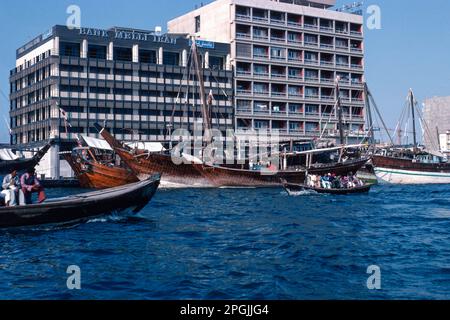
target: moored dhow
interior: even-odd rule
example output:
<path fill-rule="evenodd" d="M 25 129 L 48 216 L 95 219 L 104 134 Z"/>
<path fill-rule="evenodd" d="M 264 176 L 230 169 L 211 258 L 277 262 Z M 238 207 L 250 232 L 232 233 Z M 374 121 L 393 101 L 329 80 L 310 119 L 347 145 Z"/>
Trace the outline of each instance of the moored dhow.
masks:
<path fill-rule="evenodd" d="M 416 106 L 417 103 L 412 90 L 409 90 L 408 101 L 406 112 L 410 108 L 409 112 L 412 116 L 413 141 L 413 145 L 408 147 L 394 146 L 379 149 L 372 157 L 373 164 L 376 175 L 380 182 L 384 183 L 399 184 L 446 184 L 450 183 L 450 164 L 445 156 L 438 151 L 434 151 L 426 150 L 418 145 L 416 130 L 416 115 L 420 117 L 420 113 Z M 425 134 L 430 134 L 430 130 L 427 128 L 426 124 L 422 121 Z M 399 121 L 398 129 L 402 125 Z M 397 132 L 401 133 L 400 128 Z"/>

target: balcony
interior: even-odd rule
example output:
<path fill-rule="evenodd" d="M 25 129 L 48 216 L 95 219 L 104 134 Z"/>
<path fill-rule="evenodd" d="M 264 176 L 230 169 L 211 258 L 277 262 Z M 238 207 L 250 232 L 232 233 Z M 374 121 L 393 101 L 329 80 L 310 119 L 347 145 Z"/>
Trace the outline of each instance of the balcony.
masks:
<path fill-rule="evenodd" d="M 267 54 L 258 53 L 254 53 L 253 56 L 253 58 L 258 59 L 269 59 L 269 55 Z"/>
<path fill-rule="evenodd" d="M 335 80 L 331 78 L 322 78 L 320 81 L 321 83 L 326 84 L 334 84 Z"/>
<path fill-rule="evenodd" d="M 276 79 L 286 79 L 286 74 L 282 74 L 272 73 L 271 76 L 271 78 Z"/>
<path fill-rule="evenodd" d="M 237 89 L 236 91 L 237 95 L 244 96 L 252 96 L 252 91 L 247 89 Z"/>
<path fill-rule="evenodd" d="M 310 82 L 317 83 L 319 82 L 319 78 L 317 77 L 305 77 L 305 82 Z"/>
<path fill-rule="evenodd" d="M 254 93 L 255 96 L 262 96 L 266 97 L 270 96 L 270 92 L 267 90 L 255 90 Z"/>
<path fill-rule="evenodd" d="M 253 16 L 253 22 L 262 23 L 268 23 L 269 21 L 268 17 L 257 16 Z"/>
<path fill-rule="evenodd" d="M 286 92 L 280 92 L 272 91 L 271 96 L 274 97 L 281 97 L 286 98 Z"/>
<path fill-rule="evenodd" d="M 251 21 L 251 16 L 247 14 L 241 14 L 237 13 L 236 15 L 236 19 L 238 20 L 245 21 Z"/>
<path fill-rule="evenodd" d="M 304 63 L 310 65 L 318 65 L 319 63 L 319 61 L 317 60 L 305 59 Z"/>
<path fill-rule="evenodd" d="M 236 33 L 236 38 L 241 39 L 245 39 L 250 40 L 251 38 L 251 34 L 247 33 Z"/>
<path fill-rule="evenodd" d="M 362 36 L 362 32 L 360 31 L 356 31 L 352 30 L 351 32 L 350 30 L 350 35 L 355 36 Z"/>
<path fill-rule="evenodd" d="M 360 48 L 351 48 L 351 52 L 359 53 L 363 53 L 363 50 Z"/>
<path fill-rule="evenodd" d="M 302 28 L 302 24 L 301 22 L 293 21 L 287 21 L 287 25 L 290 27 L 297 28 Z"/>
<path fill-rule="evenodd" d="M 295 39 L 289 38 L 291 39 L 287 38 L 289 39 L 287 40 L 289 44 L 295 44 L 300 45 L 302 44 L 302 40 L 300 39 Z"/>
<path fill-rule="evenodd" d="M 270 111 L 266 109 L 255 109 L 254 112 L 254 114 L 263 115 L 268 115 L 266 116 L 270 115 Z"/>
<path fill-rule="evenodd" d="M 268 35 L 255 35 L 254 33 L 253 38 L 253 40 L 260 41 L 262 41 L 267 42 L 269 39 Z"/>
<path fill-rule="evenodd" d="M 306 24 L 306 23 L 303 25 L 304 29 L 313 30 L 318 30 L 318 25 L 310 24 Z"/>
<path fill-rule="evenodd" d="M 302 63 L 302 61 L 301 57 L 289 57 L 288 60 L 289 62 L 298 63 Z"/>
<path fill-rule="evenodd" d="M 321 100 L 326 101 L 334 101 L 335 99 L 335 97 L 331 95 L 322 95 L 321 98 Z"/>
<path fill-rule="evenodd" d="M 271 38 L 271 42 L 284 43 L 286 43 L 286 39 L 281 37 L 276 37 L 272 36 Z"/>
<path fill-rule="evenodd" d="M 247 70 L 237 70 L 236 73 L 237 76 L 251 76 L 251 71 Z"/>
<path fill-rule="evenodd" d="M 236 108 L 236 112 L 242 114 L 247 114 L 251 115 L 253 113 L 251 107 L 242 107 L 244 106 L 240 107 L 239 106 Z"/>
<path fill-rule="evenodd" d="M 302 98 L 303 96 L 304 95 L 300 92 L 289 92 L 288 95 L 290 97 L 295 97 Z"/>
<path fill-rule="evenodd" d="M 332 61 L 321 61 L 320 64 L 322 66 L 334 67 L 334 62 Z"/>
<path fill-rule="evenodd" d="M 352 69 L 363 70 L 363 66 L 358 64 L 351 64 L 351 67 Z"/>
<path fill-rule="evenodd" d="M 287 77 L 291 80 L 297 80 L 302 81 L 303 79 L 303 78 L 300 74 L 296 75 L 291 74 Z"/>
<path fill-rule="evenodd" d="M 325 26 L 320 26 L 320 31 L 324 32 L 333 33 L 334 33 L 334 29 L 333 27 Z"/>
<path fill-rule="evenodd" d="M 305 99 L 312 100 L 319 100 L 319 95 L 313 94 L 305 94 Z"/>
<path fill-rule="evenodd" d="M 337 62 L 336 65 L 337 67 L 344 68 L 349 68 L 349 63 Z"/>
<path fill-rule="evenodd" d="M 339 34 L 343 34 L 347 35 L 349 34 L 348 30 L 344 29 L 342 29 L 336 28 L 335 33 Z"/>
<path fill-rule="evenodd" d="M 286 57 L 276 56 L 272 56 L 271 59 L 273 60 L 282 61 L 286 61 Z"/>
<path fill-rule="evenodd" d="M 318 44 L 320 43 L 316 42 L 305 41 L 304 44 L 304 46 L 309 47 L 316 47 L 316 48 L 320 45 Z"/>
<path fill-rule="evenodd" d="M 334 45 L 332 44 L 325 43 L 321 43 L 320 46 L 320 48 L 328 50 L 334 50 Z"/>
<path fill-rule="evenodd" d="M 348 52 L 349 51 L 349 47 L 348 46 L 338 45 L 338 43 L 335 47 L 336 50 Z"/>
<path fill-rule="evenodd" d="M 261 78 L 267 78 L 269 77 L 269 73 L 267 72 L 254 72 L 254 77 Z"/>
<path fill-rule="evenodd" d="M 286 25 L 286 21 L 284 20 L 277 19 L 273 18 L 271 18 L 270 23 L 276 25 L 281 25 L 285 26 Z"/>

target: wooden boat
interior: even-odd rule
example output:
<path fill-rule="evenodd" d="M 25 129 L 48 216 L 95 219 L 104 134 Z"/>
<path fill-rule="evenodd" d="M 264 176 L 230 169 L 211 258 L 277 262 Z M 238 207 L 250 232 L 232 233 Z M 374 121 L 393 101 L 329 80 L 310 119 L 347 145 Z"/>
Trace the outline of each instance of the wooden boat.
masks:
<path fill-rule="evenodd" d="M 293 183 L 299 183 L 304 182 L 307 170 L 310 174 L 323 175 L 330 173 L 334 173 L 338 175 L 345 175 L 356 172 L 368 162 L 369 158 L 364 157 L 359 159 L 342 162 L 335 162 L 327 164 L 312 164 L 306 167 L 278 170 L 271 172 L 268 170 L 263 171 L 259 170 L 253 170 L 236 167 L 229 167 L 210 165 L 198 161 L 193 163 L 176 165 L 168 153 L 142 153 L 142 151 L 133 151 L 125 147 L 119 142 L 104 128 L 96 124 L 96 127 L 104 139 L 113 147 L 115 151 L 121 158 L 136 174 L 141 179 L 160 171 L 164 180 L 170 183 L 192 186 L 199 185 L 209 187 L 277 187 L 281 186 L 280 179 L 284 179 Z M 312 154 L 341 149 L 341 147 L 321 150 L 314 150 L 298 153 L 298 155 L 306 154 L 310 160 Z"/>
<path fill-rule="evenodd" d="M 419 147 L 417 142 L 415 114 L 420 112 L 416 107 L 416 102 L 413 91 L 410 90 L 406 107 L 412 109 L 408 113 L 412 114 L 413 124 L 413 147 L 390 146 L 386 148 L 377 150 L 372 158 L 375 173 L 380 182 L 395 184 L 450 184 L 450 164 L 444 156 L 437 151 L 427 151 Z M 423 124 L 425 134 L 430 134 L 426 124 Z M 392 145 L 394 140 L 391 138 Z"/>
<path fill-rule="evenodd" d="M 10 173 L 15 170 L 18 171 L 23 171 L 31 167 L 36 167 L 45 155 L 50 149 L 55 142 L 51 141 L 48 143 L 31 158 L 25 159 L 20 158 L 13 160 L 0 160 L 0 175 L 5 175 Z"/>
<path fill-rule="evenodd" d="M 308 191 L 313 191 L 320 194 L 344 195 L 355 194 L 361 194 L 368 193 L 372 186 L 370 184 L 358 187 L 347 189 L 333 189 L 315 188 L 307 186 L 303 184 L 295 184 L 284 181 L 283 186 L 289 195 L 291 195 L 299 192 Z"/>
<path fill-rule="evenodd" d="M 74 148 L 71 153 L 62 153 L 63 157 L 69 164 L 79 181 L 81 188 L 104 189 L 121 186 L 139 181 L 136 175 L 127 167 L 121 163 L 117 163 L 113 150 L 104 140 L 95 139 L 88 137 L 82 137 L 81 139 L 87 147 L 82 147 Z"/>
<path fill-rule="evenodd" d="M 120 187 L 62 198 L 49 200 L 41 204 L 35 204 L 26 206 L 8 207 L 0 208 L 0 228 L 20 227 L 53 224 L 82 222 L 92 218 L 99 217 L 115 213 L 121 213 L 129 210 L 133 213 L 137 213 L 147 205 L 156 192 L 160 182 L 160 175 L 155 175 L 147 180 Z"/>

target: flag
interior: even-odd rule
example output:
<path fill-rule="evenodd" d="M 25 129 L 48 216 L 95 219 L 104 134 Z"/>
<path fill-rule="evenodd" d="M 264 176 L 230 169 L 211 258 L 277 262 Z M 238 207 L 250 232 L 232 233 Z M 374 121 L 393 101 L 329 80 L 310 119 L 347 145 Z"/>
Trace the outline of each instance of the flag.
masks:
<path fill-rule="evenodd" d="M 68 134 L 68 127 L 72 128 L 72 125 L 69 123 L 66 111 L 64 109 L 60 108 L 59 109 L 61 114 L 64 120 L 64 122 L 66 134 Z"/>

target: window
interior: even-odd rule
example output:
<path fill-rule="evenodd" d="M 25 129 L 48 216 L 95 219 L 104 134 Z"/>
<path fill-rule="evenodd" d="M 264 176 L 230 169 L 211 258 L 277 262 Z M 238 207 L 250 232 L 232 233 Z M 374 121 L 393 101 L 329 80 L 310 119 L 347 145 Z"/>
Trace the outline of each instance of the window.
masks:
<path fill-rule="evenodd" d="M 200 32 L 201 28 L 201 18 L 200 16 L 196 16 L 195 19 L 195 31 L 196 33 Z"/>
<path fill-rule="evenodd" d="M 286 50 L 282 48 L 274 47 L 272 47 L 271 52 L 272 59 L 273 58 L 279 59 L 283 59 L 287 56 L 285 54 Z"/>
<path fill-rule="evenodd" d="M 106 58 L 106 46 L 93 45 L 89 45 L 88 48 L 88 58 L 98 59 L 102 59 L 105 60 Z"/>
<path fill-rule="evenodd" d="M 174 52 L 164 52 L 163 55 L 163 61 L 164 65 L 168 65 L 177 66 L 179 65 L 179 54 Z"/>
<path fill-rule="evenodd" d="M 60 54 L 63 56 L 76 57 L 80 57 L 80 43 L 61 42 L 60 45 Z"/>
<path fill-rule="evenodd" d="M 118 61 L 124 61 L 131 62 L 132 60 L 132 49 L 130 48 L 122 48 L 116 47 L 118 48 L 114 48 L 114 59 Z"/>
<path fill-rule="evenodd" d="M 223 70 L 224 63 L 224 59 L 221 57 L 210 56 L 209 61 L 209 67 L 214 70 Z"/>
<path fill-rule="evenodd" d="M 238 43 L 237 42 L 236 47 L 237 56 L 242 57 L 251 57 L 251 46 L 250 44 L 246 44 Z"/>
<path fill-rule="evenodd" d="M 149 50 L 139 50 L 139 60 L 141 63 L 156 64 L 157 62 L 157 56 L 155 51 Z"/>

